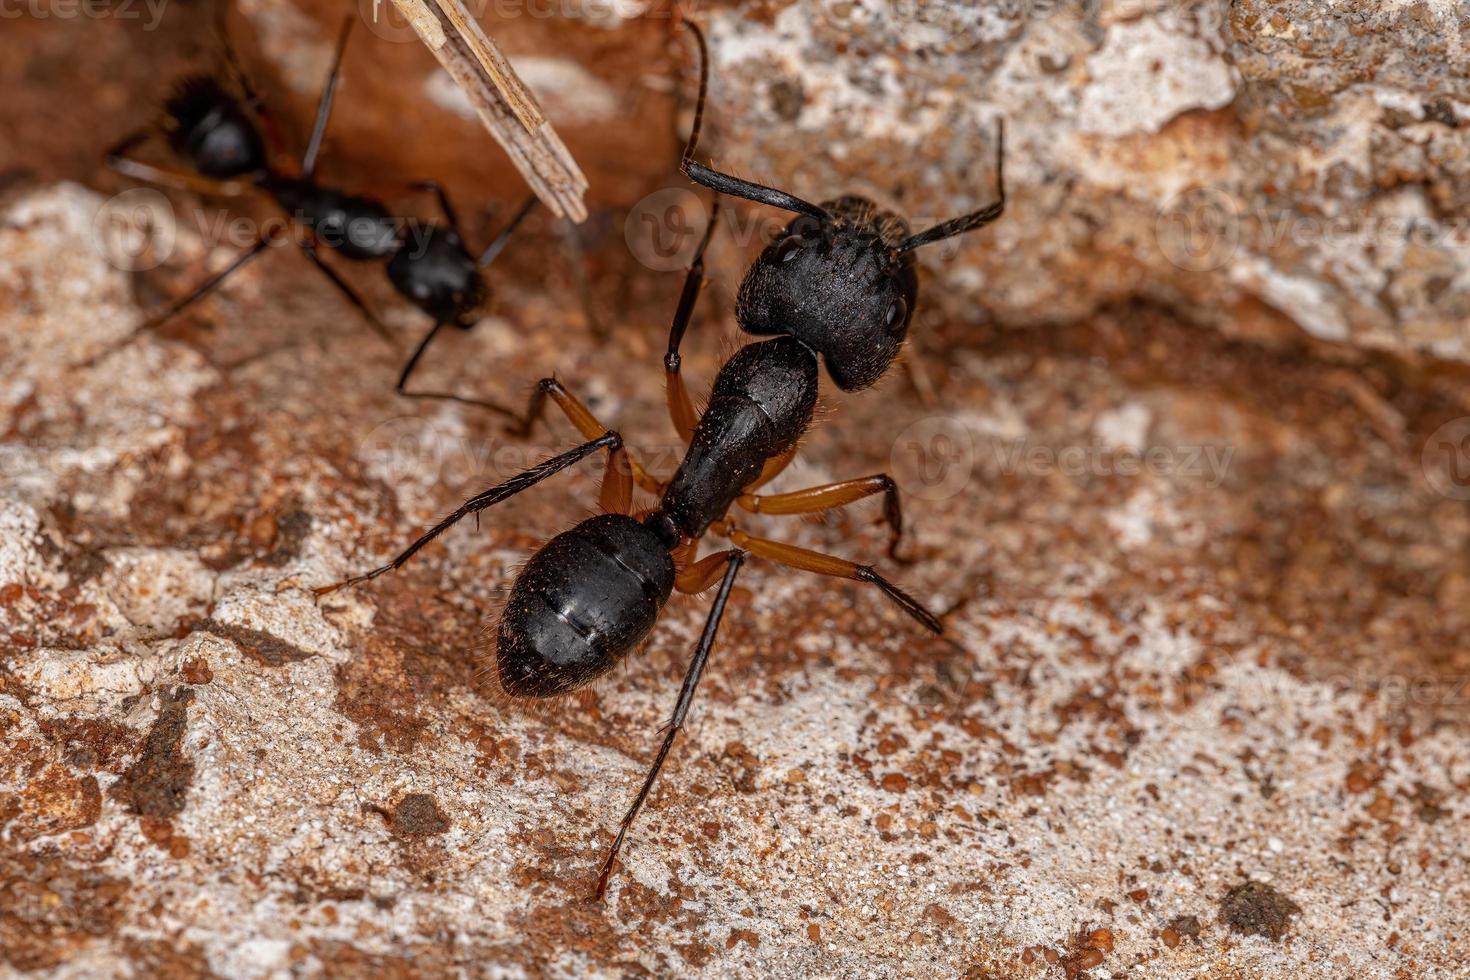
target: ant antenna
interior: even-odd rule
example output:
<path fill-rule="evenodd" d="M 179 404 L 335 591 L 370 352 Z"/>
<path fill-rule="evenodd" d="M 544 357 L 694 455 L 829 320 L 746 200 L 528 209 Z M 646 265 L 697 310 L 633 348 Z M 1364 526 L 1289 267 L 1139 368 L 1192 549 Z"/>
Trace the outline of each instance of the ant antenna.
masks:
<path fill-rule="evenodd" d="M 505 247 L 518 226 L 523 220 L 534 208 L 537 202 L 536 195 L 531 195 L 524 203 L 519 210 L 512 218 L 509 223 L 487 247 L 477 260 L 477 266 L 482 269 L 490 265 L 498 256 Z"/>
<path fill-rule="evenodd" d="M 354 17 L 347 17 L 344 22 L 339 34 L 333 63 L 323 89 L 311 136 L 301 164 L 302 177 L 308 179 L 314 174 L 316 164 L 331 112 L 346 46 L 354 24 Z"/>
<path fill-rule="evenodd" d="M 768 205 L 814 218 L 826 224 L 833 220 L 831 214 L 819 206 L 783 191 L 716 171 L 694 161 L 693 157 L 700 133 L 704 109 L 707 97 L 709 69 L 708 46 L 702 30 L 693 20 L 684 20 L 684 24 L 693 34 L 697 42 L 700 58 L 700 86 L 691 134 L 681 161 L 681 171 L 692 180 L 716 192 Z"/>
<path fill-rule="evenodd" d="M 996 159 L 997 201 L 980 210 L 933 227 L 910 237 L 898 245 L 896 251 L 902 253 L 974 230 L 995 221 L 1003 214 L 1006 200 L 1003 166 L 1004 162 L 1004 118 L 997 119 Z"/>

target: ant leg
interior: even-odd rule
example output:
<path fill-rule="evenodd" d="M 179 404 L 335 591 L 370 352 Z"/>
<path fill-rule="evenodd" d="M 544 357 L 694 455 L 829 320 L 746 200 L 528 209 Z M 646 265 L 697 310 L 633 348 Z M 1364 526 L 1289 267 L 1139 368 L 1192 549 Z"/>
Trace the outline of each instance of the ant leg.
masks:
<path fill-rule="evenodd" d="M 702 29 L 692 20 L 684 21 L 696 40 L 700 57 L 700 82 L 693 125 L 681 161 L 680 170 L 693 181 L 717 192 L 807 215 L 825 223 L 830 222 L 832 216 L 823 208 L 783 191 L 716 171 L 695 162 L 693 156 L 698 144 L 708 89 L 708 48 Z"/>
<path fill-rule="evenodd" d="M 974 230 L 995 221 L 1004 213 L 1006 197 L 1003 168 L 1004 158 L 1004 121 L 1000 120 L 997 125 L 996 157 L 997 201 L 973 213 L 953 219 L 910 237 L 897 246 L 897 251 L 902 253 Z"/>
<path fill-rule="evenodd" d="M 749 493 L 770 482 L 786 469 L 794 459 L 798 451 L 798 446 L 794 446 L 767 460 L 763 467 L 761 474 L 750 484 L 744 489 Z"/>
<path fill-rule="evenodd" d="M 523 438 L 529 435 L 536 421 L 543 418 L 548 397 L 556 404 L 585 438 L 594 439 L 609 431 L 591 412 L 554 377 L 541 379 L 531 396 L 526 411 L 519 424 L 508 428 L 513 435 Z M 648 493 L 661 497 L 665 488 L 663 483 L 651 475 L 633 455 L 628 454 L 628 464 L 633 480 Z"/>
<path fill-rule="evenodd" d="M 708 589 L 719 581 L 726 564 L 735 553 L 734 549 L 729 549 L 708 556 L 676 570 L 675 587 L 681 594 L 698 594 Z"/>
<path fill-rule="evenodd" d="M 599 505 L 603 513 L 631 515 L 633 511 L 633 495 L 634 485 L 628 452 L 620 442 L 609 451 L 599 495 Z"/>
<path fill-rule="evenodd" d="M 248 189 L 246 185 L 238 181 L 216 181 L 191 172 L 141 162 L 126 155 L 141 144 L 151 135 L 149 130 L 143 130 L 129 136 L 107 151 L 104 163 L 115 172 L 134 179 L 161 186 L 211 196 L 235 197 L 244 195 Z"/>
<path fill-rule="evenodd" d="M 570 255 L 571 272 L 582 308 L 590 330 L 594 337 L 602 341 L 609 340 L 610 334 L 597 311 L 591 282 L 587 270 L 587 257 L 578 226 L 568 220 L 562 220 L 561 224 L 564 243 Z"/>
<path fill-rule="evenodd" d="M 244 94 L 247 108 L 265 132 L 267 146 L 273 155 L 285 144 L 272 116 L 244 68 L 236 50 L 227 27 L 229 4 L 221 0 L 216 6 L 216 21 L 214 28 L 227 68 Z"/>
<path fill-rule="evenodd" d="M 456 234 L 460 234 L 460 227 L 457 213 L 450 201 L 447 193 L 443 186 L 436 181 L 430 180 L 417 181 L 410 185 L 413 189 L 432 193 L 435 197 L 443 215 L 448 225 Z"/>
<path fill-rule="evenodd" d="M 296 242 L 301 250 L 326 277 L 363 316 L 374 331 L 389 344 L 396 346 L 396 342 L 391 332 L 367 306 L 361 298 L 342 277 L 326 264 L 312 243 L 304 241 Z"/>
<path fill-rule="evenodd" d="M 396 393 L 403 397 L 428 400 L 450 401 L 488 410 L 515 421 L 520 418 L 513 409 L 488 401 L 470 398 L 446 392 L 411 391 L 406 388 L 409 379 L 425 352 L 442 329 L 448 325 L 448 321 L 439 321 L 434 324 L 416 347 L 403 368 L 395 388 Z"/>
<path fill-rule="evenodd" d="M 883 593 L 906 613 L 935 634 L 942 634 L 944 628 L 939 620 L 913 597 L 880 575 L 874 568 L 786 543 L 751 536 L 726 524 L 722 532 L 738 547 L 748 550 L 752 554 L 798 569 L 876 585 Z"/>
<path fill-rule="evenodd" d="M 665 730 L 664 738 L 641 787 L 625 815 L 600 871 L 595 894 L 597 900 L 602 902 L 617 858 L 630 827 L 650 793 L 686 717 L 718 631 L 735 578 L 745 559 L 745 553 L 737 549 L 718 555 L 725 567 L 719 590 L 713 602 L 702 634 L 686 672 L 673 715 Z"/>
<path fill-rule="evenodd" d="M 478 513 L 519 493 L 571 466 L 601 449 L 615 450 L 621 446 L 621 438 L 616 432 L 608 432 L 600 437 L 543 462 L 471 498 L 413 542 L 407 549 L 390 562 L 367 573 L 350 578 L 338 583 L 313 590 L 314 595 L 320 597 L 361 583 L 402 567 L 421 549 L 441 534 L 466 517 Z"/>
<path fill-rule="evenodd" d="M 323 88 L 311 135 L 301 162 L 301 175 L 303 180 L 310 180 L 314 173 L 331 112 L 346 46 L 351 33 L 355 18 L 347 17 L 340 30 L 333 61 Z"/>
<path fill-rule="evenodd" d="M 888 474 L 878 474 L 873 476 L 845 481 L 781 494 L 763 495 L 747 492 L 737 498 L 736 503 L 748 512 L 781 515 L 816 514 L 842 507 L 881 492 L 884 496 L 884 521 L 888 524 L 890 532 L 888 554 L 891 559 L 903 563 L 898 555 L 903 529 L 901 503 L 897 485 Z"/>
<path fill-rule="evenodd" d="M 675 428 L 686 444 L 691 442 L 698 418 L 682 376 L 680 348 L 702 288 L 704 279 L 704 256 L 714 232 L 719 211 L 719 197 L 715 196 L 707 226 L 695 253 L 685 280 L 671 329 L 664 361 L 666 373 L 666 395 L 670 416 Z"/>
<path fill-rule="evenodd" d="M 522 205 L 506 226 L 486 248 L 477 261 L 477 266 L 482 269 L 488 266 L 494 261 L 507 245 L 516 229 L 534 208 L 538 199 L 532 194 Z"/>
<path fill-rule="evenodd" d="M 81 366 L 90 367 L 106 357 L 132 343 L 145 333 L 151 332 L 215 290 L 230 276 L 260 255 L 279 235 L 273 230 L 234 259 L 225 269 L 207 279 L 184 296 L 172 302 L 162 310 L 146 318 L 123 338 L 87 360 Z"/>

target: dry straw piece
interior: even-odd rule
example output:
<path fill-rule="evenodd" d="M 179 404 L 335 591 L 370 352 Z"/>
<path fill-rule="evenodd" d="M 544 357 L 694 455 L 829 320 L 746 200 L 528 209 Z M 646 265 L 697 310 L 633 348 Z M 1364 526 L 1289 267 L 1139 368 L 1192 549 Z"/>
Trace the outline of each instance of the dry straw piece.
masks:
<path fill-rule="evenodd" d="M 489 131 L 503 147 L 541 201 L 555 214 L 580 223 L 588 216 L 583 198 L 588 187 L 587 179 L 495 42 L 486 34 L 460 0 L 393 0 L 394 4 L 469 99 Z"/>

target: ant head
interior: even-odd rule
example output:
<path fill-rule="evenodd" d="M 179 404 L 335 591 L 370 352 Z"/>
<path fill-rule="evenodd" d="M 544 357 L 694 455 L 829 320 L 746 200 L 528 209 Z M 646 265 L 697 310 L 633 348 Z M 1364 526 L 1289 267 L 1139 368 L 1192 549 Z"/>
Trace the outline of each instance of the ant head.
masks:
<path fill-rule="evenodd" d="M 741 286 L 737 314 L 742 329 L 753 335 L 789 334 L 821 354 L 834 384 L 845 391 L 866 389 L 880 379 L 900 353 L 918 291 L 913 257 L 895 248 L 909 233 L 903 220 L 860 197 L 846 197 L 823 205 L 827 220 L 804 214 L 789 224 L 751 268 Z"/>
<path fill-rule="evenodd" d="M 168 136 L 172 150 L 190 162 L 196 171 L 209 178 L 224 180 L 262 172 L 266 169 L 266 157 L 262 139 L 253 122 L 237 99 L 212 78 L 201 76 L 188 79 L 181 83 L 167 102 L 165 108 L 169 123 Z"/>
<path fill-rule="evenodd" d="M 488 290 L 474 258 L 467 251 L 459 235 L 451 229 L 436 225 L 414 223 L 405 230 L 401 243 L 387 266 L 387 275 L 398 292 L 437 322 L 448 322 L 463 326 L 465 321 L 488 297 Z"/>

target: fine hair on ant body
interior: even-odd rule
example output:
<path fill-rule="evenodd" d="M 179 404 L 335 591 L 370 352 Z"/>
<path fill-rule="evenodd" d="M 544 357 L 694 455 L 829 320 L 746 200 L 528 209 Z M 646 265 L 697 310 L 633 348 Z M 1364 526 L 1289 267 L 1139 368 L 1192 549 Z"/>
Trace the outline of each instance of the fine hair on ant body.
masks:
<path fill-rule="evenodd" d="M 703 36 L 692 23 L 702 51 L 700 98 L 682 168 L 701 183 L 799 212 L 799 221 L 755 263 L 741 289 L 740 325 L 749 333 L 771 335 L 741 348 L 720 367 L 703 413 L 697 412 L 684 382 L 679 351 L 703 285 L 704 256 L 715 228 L 719 198 L 694 256 L 671 327 L 665 360 L 667 413 L 685 445 L 683 460 L 670 480 L 659 479 L 558 379 L 543 379 L 533 393 L 519 431 L 527 434 L 551 401 L 568 417 L 586 441 L 468 499 L 384 566 L 313 591 L 321 597 L 397 570 L 449 528 L 606 449 L 599 513 L 547 541 L 516 575 L 495 632 L 495 665 L 500 687 L 513 698 L 544 699 L 569 694 L 595 681 L 643 644 L 673 592 L 694 595 L 718 587 L 656 754 L 604 858 L 594 893 L 601 901 L 630 828 L 650 794 L 691 706 L 740 569 L 751 555 L 811 573 L 873 585 L 902 611 L 935 635 L 944 632 L 941 620 L 870 565 L 746 533 L 728 516 L 732 507 L 773 515 L 817 515 L 882 492 L 890 533 L 889 554 L 896 555 L 903 529 L 897 487 L 886 474 L 771 495 L 757 492 L 789 465 L 815 413 L 822 361 L 839 387 L 860 391 L 880 378 L 899 351 L 917 289 L 912 249 L 988 223 L 1000 214 L 1003 202 L 917 235 L 909 235 L 902 221 L 857 198 L 844 198 L 824 209 L 692 163 L 707 89 L 707 60 Z M 709 533 L 725 538 L 733 547 L 699 558 L 699 541 Z M 635 485 L 658 500 L 649 510 L 634 507 Z M 803 296 L 817 296 L 825 305 L 792 305 Z"/>
<path fill-rule="evenodd" d="M 514 419 L 515 412 L 494 403 L 443 392 L 409 390 L 408 382 L 427 349 L 446 325 L 468 330 L 475 325 L 474 314 L 488 301 L 489 289 L 482 273 L 504 249 L 515 229 L 534 207 L 536 199 L 530 196 L 487 248 L 476 257 L 468 251 L 446 191 L 434 181 L 417 181 L 411 187 L 434 194 L 446 223 L 419 225 L 411 238 L 403 234 L 399 221 L 377 200 L 325 185 L 316 180 L 316 170 L 333 105 L 342 62 L 355 18 L 346 19 L 339 34 L 333 60 L 321 93 L 313 127 L 295 177 L 272 168 L 261 128 L 273 133 L 263 106 L 240 64 L 222 22 L 217 31 L 228 64 L 244 96 L 243 102 L 212 76 L 192 76 L 178 84 L 164 106 L 163 132 L 174 154 L 189 165 L 185 171 L 143 162 L 127 155 L 152 135 L 152 126 L 128 137 L 107 153 L 107 165 L 124 175 L 163 186 L 233 197 L 258 189 L 272 199 L 308 237 L 295 241 L 302 252 L 383 338 L 392 342 L 392 334 L 348 283 L 323 260 L 319 246 L 353 261 L 382 262 L 393 289 L 434 321 L 400 371 L 395 390 L 404 397 L 453 401 L 485 408 Z M 152 329 L 201 300 L 270 246 L 282 230 L 271 229 L 220 271 L 134 328 L 123 344 Z"/>

